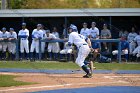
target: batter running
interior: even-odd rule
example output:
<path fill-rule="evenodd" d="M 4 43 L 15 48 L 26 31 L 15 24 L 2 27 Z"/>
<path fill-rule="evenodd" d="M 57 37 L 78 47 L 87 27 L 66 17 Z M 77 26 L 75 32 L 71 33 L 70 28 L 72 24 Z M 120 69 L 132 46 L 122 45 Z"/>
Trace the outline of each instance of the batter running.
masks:
<path fill-rule="evenodd" d="M 77 27 L 75 25 L 71 25 L 69 29 L 69 34 L 70 32 L 69 37 L 68 44 L 70 47 L 73 43 L 74 44 L 77 46 L 78 50 L 78 57 L 76 59 L 76 64 L 78 64 L 86 73 L 87 74 L 82 77 L 86 78 L 91 78 L 92 77 L 92 73 L 90 69 L 85 63 L 85 59 L 88 55 L 90 53 L 90 49 L 87 42 L 86 43 L 85 38 L 81 37 L 78 33 Z"/>

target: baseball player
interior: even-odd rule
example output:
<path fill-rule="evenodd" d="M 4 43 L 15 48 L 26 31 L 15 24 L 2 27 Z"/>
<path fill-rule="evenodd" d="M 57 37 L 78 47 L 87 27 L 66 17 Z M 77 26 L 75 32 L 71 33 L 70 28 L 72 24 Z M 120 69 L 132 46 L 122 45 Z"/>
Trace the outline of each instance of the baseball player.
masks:
<path fill-rule="evenodd" d="M 87 23 L 84 22 L 83 24 L 83 28 L 81 29 L 80 34 L 86 37 L 88 37 L 90 32 L 89 33 L 89 29 L 87 27 Z"/>
<path fill-rule="evenodd" d="M 135 29 L 136 28 L 132 27 L 132 32 L 129 33 L 127 39 L 129 43 L 129 52 L 131 55 L 134 50 L 136 46 L 136 42 L 135 44 L 134 39 L 137 35 L 136 31 L 135 33 Z"/>
<path fill-rule="evenodd" d="M 111 34 L 110 30 L 107 29 L 107 24 L 104 24 L 103 26 L 103 30 L 101 30 L 101 39 L 110 39 L 112 37 Z M 105 50 L 107 50 L 108 52 L 107 43 L 103 43 L 103 44 L 105 48 Z"/>
<path fill-rule="evenodd" d="M 34 29 L 32 33 L 32 42 L 30 50 L 31 60 L 32 61 L 34 57 L 33 58 L 33 53 L 35 49 L 36 55 L 36 59 L 39 59 L 39 39 L 43 39 L 43 31 L 41 30 L 41 26 L 43 25 L 39 24 L 37 25 L 37 29 Z"/>
<path fill-rule="evenodd" d="M 52 57 L 53 53 L 58 53 L 59 52 L 59 48 L 58 50 L 57 45 L 58 47 L 57 42 L 52 42 L 54 43 L 49 42 L 51 43 L 48 43 L 48 48 L 49 60 L 52 60 Z M 46 38 L 47 40 L 51 40 L 56 39 L 55 35 L 51 34 L 50 31 L 51 30 L 46 30 Z"/>
<path fill-rule="evenodd" d="M 54 54 L 54 58 L 55 60 L 58 59 L 58 54 L 60 50 L 60 47 L 58 42 L 56 42 L 56 47 L 54 48 L 57 48 L 53 50 L 57 50 L 53 52 Z M 59 33 L 57 32 L 57 28 L 55 27 L 54 26 L 52 34 L 55 35 L 56 39 L 61 39 L 59 37 Z"/>
<path fill-rule="evenodd" d="M 96 26 L 96 23 L 94 22 L 91 23 L 91 28 L 89 30 L 90 33 L 89 36 L 91 39 L 99 39 L 99 30 Z"/>
<path fill-rule="evenodd" d="M 84 62 L 85 62 L 85 59 L 88 55 L 90 51 L 90 49 L 87 42 L 86 43 L 85 38 L 80 37 L 78 33 L 77 32 L 77 27 L 75 25 L 71 25 L 69 29 L 69 34 L 70 32 L 68 43 L 69 47 L 70 46 L 73 44 L 77 46 L 78 50 L 78 57 L 76 58 L 76 62 L 86 73 L 87 74 L 82 77 L 87 78 L 91 78 L 92 77 L 92 73 L 89 68 Z"/>
<path fill-rule="evenodd" d="M 121 46 L 122 54 L 126 55 L 125 56 L 126 62 L 128 61 L 128 55 L 129 45 L 128 41 L 127 41 L 125 36 L 122 36 L 121 39 Z M 112 51 L 113 56 L 114 55 L 117 55 L 118 54 L 118 50 L 116 50 Z"/>
<path fill-rule="evenodd" d="M 1 44 L 2 38 L 2 32 L 0 30 L 0 60 L 1 58 L 2 54 L 1 56 L 2 52 L 1 54 L 2 50 L 2 42 Z"/>
<path fill-rule="evenodd" d="M 3 42 L 2 43 L 2 53 L 3 51 L 2 56 L 2 60 L 6 59 L 6 50 L 8 47 L 8 42 L 4 42 L 7 41 L 8 41 L 8 36 L 9 32 L 5 30 L 7 29 L 4 27 L 2 29 L 2 34 L 1 34 Z"/>
<path fill-rule="evenodd" d="M 134 42 L 137 42 L 137 46 L 138 45 L 134 50 L 134 51 L 132 52 L 134 57 L 136 55 L 137 59 L 138 58 L 140 57 L 140 31 L 138 32 L 139 34 L 134 38 Z"/>
<path fill-rule="evenodd" d="M 20 45 L 21 59 L 20 57 L 21 61 L 24 57 L 24 48 L 27 54 L 26 58 L 27 58 L 28 61 L 29 59 L 29 44 L 28 39 L 29 35 L 29 31 L 26 27 L 26 23 L 22 23 L 22 29 L 19 31 L 18 36 L 20 40 Z"/>
<path fill-rule="evenodd" d="M 13 61 L 15 59 L 16 47 L 16 43 L 14 42 L 9 42 L 8 44 L 8 48 L 10 55 L 10 59 L 11 57 Z M 17 39 L 17 33 L 13 30 L 15 29 L 11 28 L 9 30 L 8 39 L 9 41 L 13 41 Z"/>
<path fill-rule="evenodd" d="M 67 41 L 64 45 L 64 49 L 60 51 L 60 59 L 62 59 L 62 55 L 65 54 L 67 55 L 67 60 L 70 61 L 70 56 L 72 52 L 72 46 L 68 46 L 68 45 Z"/>

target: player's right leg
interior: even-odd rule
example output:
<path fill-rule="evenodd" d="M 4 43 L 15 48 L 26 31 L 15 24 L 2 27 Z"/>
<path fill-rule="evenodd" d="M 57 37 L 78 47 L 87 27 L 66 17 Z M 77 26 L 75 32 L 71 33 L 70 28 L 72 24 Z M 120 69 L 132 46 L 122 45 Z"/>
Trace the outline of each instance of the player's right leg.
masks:
<path fill-rule="evenodd" d="M 26 59 L 29 60 L 29 44 L 28 40 L 24 40 L 24 46 L 27 56 L 26 54 Z"/>
<path fill-rule="evenodd" d="M 23 60 L 24 56 L 24 43 L 22 39 L 20 42 L 20 54 L 21 52 L 20 56 L 20 60 Z"/>
<path fill-rule="evenodd" d="M 53 48 L 51 43 L 49 43 L 48 46 L 48 48 L 49 60 L 52 60 L 52 48 Z"/>
<path fill-rule="evenodd" d="M 6 52 L 7 46 L 8 48 L 7 42 L 3 42 L 3 48 L 2 46 L 3 54 L 3 59 L 2 57 L 3 60 L 6 59 Z"/>
<path fill-rule="evenodd" d="M 33 61 L 34 60 L 34 56 L 33 53 L 35 49 L 35 45 L 33 40 L 30 48 L 30 60 Z"/>

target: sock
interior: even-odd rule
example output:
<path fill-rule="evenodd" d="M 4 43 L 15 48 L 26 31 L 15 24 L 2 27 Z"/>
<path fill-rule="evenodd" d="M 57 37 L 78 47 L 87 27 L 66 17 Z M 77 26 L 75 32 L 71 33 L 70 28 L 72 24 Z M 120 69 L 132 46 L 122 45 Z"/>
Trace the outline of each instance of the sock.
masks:
<path fill-rule="evenodd" d="M 23 60 L 24 57 L 24 53 L 21 53 L 21 57 Z"/>
<path fill-rule="evenodd" d="M 128 59 L 128 54 L 125 54 L 125 57 L 127 61 Z"/>
<path fill-rule="evenodd" d="M 33 59 L 33 52 L 30 52 L 30 59 Z"/>
<path fill-rule="evenodd" d="M 36 59 L 39 59 L 39 53 L 36 53 Z"/>
<path fill-rule="evenodd" d="M 29 53 L 27 53 L 26 58 L 29 59 Z"/>
<path fill-rule="evenodd" d="M 87 66 L 85 65 L 83 65 L 82 68 L 88 75 L 90 72 Z"/>
<path fill-rule="evenodd" d="M 50 60 L 51 58 L 52 60 L 52 52 L 48 52 Z"/>
<path fill-rule="evenodd" d="M 70 53 L 68 53 L 67 56 L 68 61 L 70 61 Z"/>
<path fill-rule="evenodd" d="M 84 62 L 85 66 L 86 65 L 90 63 L 91 62 L 85 61 Z"/>

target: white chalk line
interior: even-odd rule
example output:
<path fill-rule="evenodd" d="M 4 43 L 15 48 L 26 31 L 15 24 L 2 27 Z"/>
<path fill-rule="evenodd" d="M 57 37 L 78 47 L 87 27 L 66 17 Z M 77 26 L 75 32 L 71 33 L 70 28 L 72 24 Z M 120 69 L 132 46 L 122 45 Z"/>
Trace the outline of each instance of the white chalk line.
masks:
<path fill-rule="evenodd" d="M 140 78 L 140 76 L 104 76 L 104 78 L 108 78 L 111 79 L 124 77 L 125 78 Z"/>
<path fill-rule="evenodd" d="M 123 83 L 127 84 L 130 82 L 122 81 L 118 81 L 114 82 L 106 82 L 92 83 L 72 83 L 59 85 L 43 86 L 32 87 L 18 88 L 12 88 L 10 89 L 0 90 L 0 92 L 6 92 L 10 91 L 23 90 L 36 89 L 46 88 L 50 88 L 63 87 L 69 86 L 82 85 L 92 85 L 99 84 L 97 85 L 102 84 L 112 84 Z"/>

